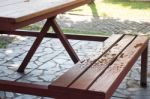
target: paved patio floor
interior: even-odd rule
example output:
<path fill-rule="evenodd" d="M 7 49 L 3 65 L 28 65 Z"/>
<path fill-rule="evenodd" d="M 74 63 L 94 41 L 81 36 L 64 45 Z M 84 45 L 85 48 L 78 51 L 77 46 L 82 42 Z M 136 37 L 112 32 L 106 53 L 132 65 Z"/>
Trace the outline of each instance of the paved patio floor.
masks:
<path fill-rule="evenodd" d="M 15 80 L 19 82 L 24 82 L 35 83 L 48 85 L 50 83 L 58 77 L 63 73 L 73 66 L 73 62 L 70 59 L 68 55 L 58 39 L 52 39 L 48 38 L 44 39 L 42 43 L 36 52 L 36 53 L 27 67 L 26 71 L 25 69 L 25 74 L 20 74 L 16 72 L 17 69 L 27 52 L 35 38 L 27 37 L 21 37 L 16 41 L 11 44 L 5 49 L 0 49 L 0 79 L 7 80 L 11 80 L 11 81 Z M 140 74 L 140 58 L 136 63 L 135 65 L 121 84 L 114 94 L 112 98 L 113 99 L 150 99 L 150 70 L 148 73 L 148 87 L 145 89 L 141 88 L 139 84 Z M 81 59 L 86 57 L 90 57 L 93 53 L 96 53 L 96 50 L 101 48 L 103 46 L 103 42 L 80 41 L 78 41 L 80 40 L 70 40 L 70 42 L 73 46 L 73 47 Z M 1 99 L 52 99 L 50 98 L 42 97 L 27 95 L 16 93 L 4 92 L 0 92 L 0 95 Z M 149 53 L 149 58 L 150 56 L 150 51 Z"/>

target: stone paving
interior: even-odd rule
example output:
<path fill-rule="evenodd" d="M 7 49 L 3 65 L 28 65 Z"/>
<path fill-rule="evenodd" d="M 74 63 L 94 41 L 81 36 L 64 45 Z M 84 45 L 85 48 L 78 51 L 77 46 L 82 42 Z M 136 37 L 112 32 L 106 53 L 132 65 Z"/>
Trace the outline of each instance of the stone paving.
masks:
<path fill-rule="evenodd" d="M 66 71 L 73 66 L 73 63 L 69 57 L 65 50 L 62 46 L 59 40 L 55 39 L 47 39 L 49 38 L 44 39 L 40 46 L 33 57 L 31 61 L 27 67 L 25 73 L 23 74 L 17 73 L 16 71 L 29 49 L 35 39 L 36 38 L 26 37 L 18 37 L 19 40 L 16 41 L 12 43 L 5 49 L 0 49 L 0 79 L 22 82 L 35 83 L 47 85 L 49 84 L 58 77 Z M 108 32 L 115 33 L 121 33 L 125 32 L 132 33 L 130 32 L 137 33 L 144 33 L 149 34 L 150 28 L 150 23 L 144 22 L 134 21 L 130 21 L 128 20 L 124 21 L 117 19 L 108 19 L 94 18 L 91 16 L 86 16 L 66 15 L 62 15 L 58 16 L 58 21 L 61 25 L 63 27 L 75 28 L 87 30 L 92 31 Z M 140 79 L 140 57 L 132 69 L 128 74 L 119 87 L 113 95 L 112 99 L 150 99 L 150 68 L 148 68 L 148 87 L 144 89 L 140 87 L 139 83 Z M 95 51 L 96 54 L 96 50 L 101 48 L 103 44 L 102 42 L 78 41 L 80 40 L 70 40 L 70 42 L 73 46 L 73 47 L 81 59 L 86 57 L 90 57 Z M 22 94 L 17 93 L 5 92 L 0 92 L 0 95 L 1 99 L 50 99 L 52 98 L 41 97 Z M 150 49 L 148 55 L 150 58 Z"/>
<path fill-rule="evenodd" d="M 102 17 L 96 17 L 89 15 L 82 15 L 66 14 L 61 14 L 63 15 L 59 15 L 57 19 L 61 27 L 65 28 L 76 29 L 81 31 L 85 31 L 85 30 L 89 32 L 98 32 L 106 34 L 111 33 L 109 34 L 118 33 L 132 33 L 136 34 L 139 33 L 146 34 L 150 34 L 150 19 L 148 20 L 134 19 L 134 20 L 129 18 L 129 19 L 118 18 Z"/>

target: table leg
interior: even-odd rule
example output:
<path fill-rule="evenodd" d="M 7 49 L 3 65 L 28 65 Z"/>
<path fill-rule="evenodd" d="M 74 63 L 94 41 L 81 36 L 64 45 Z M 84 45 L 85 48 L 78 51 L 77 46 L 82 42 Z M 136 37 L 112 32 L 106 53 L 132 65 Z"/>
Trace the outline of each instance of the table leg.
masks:
<path fill-rule="evenodd" d="M 148 47 L 146 47 L 141 56 L 141 79 L 140 84 L 142 87 L 146 87 L 147 85 L 147 68 L 148 54 Z"/>
<path fill-rule="evenodd" d="M 79 59 L 77 55 L 70 44 L 63 32 L 61 30 L 55 19 L 52 19 L 51 21 L 51 25 L 54 31 L 57 35 L 64 47 L 70 56 L 74 63 L 76 63 L 80 60 Z"/>
<path fill-rule="evenodd" d="M 29 51 L 24 59 L 22 63 L 18 69 L 17 71 L 22 73 L 22 71 L 23 73 L 27 65 L 31 59 L 36 50 L 39 46 L 41 42 L 47 33 L 51 25 L 54 31 L 57 35 L 63 45 L 67 51 L 74 63 L 76 63 L 80 60 L 79 59 L 77 55 L 70 44 L 66 37 L 61 30 L 59 26 L 55 20 L 55 17 L 54 17 L 52 18 L 47 19 L 47 21 L 43 27 L 41 31 L 34 42 Z"/>
<path fill-rule="evenodd" d="M 39 46 L 44 37 L 48 31 L 51 25 L 50 20 L 52 19 L 48 19 L 44 26 L 43 27 L 41 31 L 34 42 L 29 51 L 24 59 L 22 63 L 18 69 L 17 72 L 24 72 L 24 70 L 31 59 L 36 50 Z"/>

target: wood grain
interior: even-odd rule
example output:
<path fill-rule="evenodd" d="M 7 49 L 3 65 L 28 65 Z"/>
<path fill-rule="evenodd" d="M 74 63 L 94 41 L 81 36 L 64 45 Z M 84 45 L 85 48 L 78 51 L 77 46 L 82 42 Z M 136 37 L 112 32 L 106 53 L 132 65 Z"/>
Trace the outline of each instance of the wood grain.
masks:
<path fill-rule="evenodd" d="M 88 2 L 88 0 L 28 0 L 30 1 L 22 0 L 9 0 L 2 2 L 1 1 L 0 8 L 0 18 L 5 18 L 9 19 L 7 18 L 13 19 L 16 21 L 14 22 L 19 22 L 27 20 L 35 17 L 38 16 L 49 13 L 51 13 L 51 12 L 60 10 L 68 6 L 74 5 L 78 3 L 83 2 L 83 1 Z"/>
<path fill-rule="evenodd" d="M 98 59 L 96 58 L 103 56 L 101 55 L 110 48 L 111 48 L 113 44 L 115 44 L 118 40 L 118 39 L 122 38 L 123 35 L 121 34 L 117 34 L 119 35 L 113 35 L 107 39 L 104 43 L 106 43 L 108 44 L 104 44 L 104 46 L 102 50 L 101 48 L 98 56 L 97 53 L 94 54 L 92 59 L 86 59 L 77 63 L 77 64 L 65 73 L 59 78 L 50 85 L 57 86 L 68 87 L 69 85 L 73 83 L 73 81 L 79 77 L 84 71 L 90 67 L 93 62 L 96 62 L 93 60 Z"/>
<path fill-rule="evenodd" d="M 131 43 L 135 36 L 127 35 L 125 36 L 118 42 L 106 53 L 97 61 L 83 74 L 82 73 L 82 77 L 81 75 L 79 79 L 78 79 L 70 86 L 71 88 L 82 89 L 86 90 L 97 78 L 99 76 L 108 68 L 109 68 L 109 65 L 112 64 L 112 63 L 117 57 L 126 47 L 127 46 Z M 98 52 L 97 54 L 99 54 Z"/>
<path fill-rule="evenodd" d="M 103 74 L 104 75 L 101 75 L 89 89 L 91 91 L 102 92 L 106 93 L 107 97 L 110 97 L 114 91 L 118 86 L 128 72 L 131 68 L 135 62 L 147 45 L 148 41 L 148 37 L 144 36 L 139 36 L 124 50 L 116 60 Z"/>

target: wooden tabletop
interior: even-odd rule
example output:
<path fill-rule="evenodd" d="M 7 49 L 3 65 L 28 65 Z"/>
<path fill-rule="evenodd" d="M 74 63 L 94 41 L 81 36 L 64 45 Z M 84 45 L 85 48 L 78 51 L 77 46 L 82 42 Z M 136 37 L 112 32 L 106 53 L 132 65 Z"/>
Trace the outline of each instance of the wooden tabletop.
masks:
<path fill-rule="evenodd" d="M 56 14 L 61 12 L 62 9 L 68 6 L 79 4 L 80 2 L 82 3 L 84 1 L 84 2 L 88 2 L 90 0 L 4 0 L 0 0 L 0 23 L 1 21 L 1 20 L 5 20 L 9 21 L 8 20 L 12 22 L 12 21 L 15 22 L 20 22 L 31 19 L 32 18 L 36 17 L 49 13 L 53 13 L 57 11 L 57 13 Z"/>

